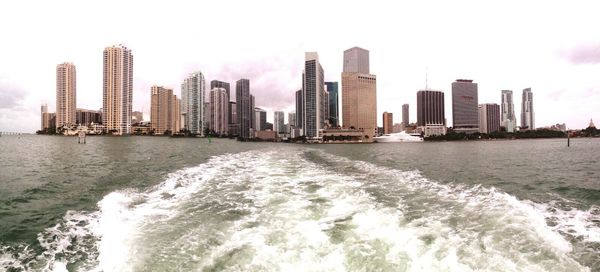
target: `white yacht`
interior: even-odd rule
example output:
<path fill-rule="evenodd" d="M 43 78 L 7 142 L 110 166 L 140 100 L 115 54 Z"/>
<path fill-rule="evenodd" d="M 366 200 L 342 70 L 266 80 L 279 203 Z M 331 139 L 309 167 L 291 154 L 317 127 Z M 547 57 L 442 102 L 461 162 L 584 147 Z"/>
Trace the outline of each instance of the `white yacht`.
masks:
<path fill-rule="evenodd" d="M 424 140 L 421 137 L 408 134 L 403 131 L 398 133 L 385 134 L 381 136 L 377 137 L 374 137 L 374 141 L 377 142 L 381 143 L 396 142 L 421 142 Z"/>

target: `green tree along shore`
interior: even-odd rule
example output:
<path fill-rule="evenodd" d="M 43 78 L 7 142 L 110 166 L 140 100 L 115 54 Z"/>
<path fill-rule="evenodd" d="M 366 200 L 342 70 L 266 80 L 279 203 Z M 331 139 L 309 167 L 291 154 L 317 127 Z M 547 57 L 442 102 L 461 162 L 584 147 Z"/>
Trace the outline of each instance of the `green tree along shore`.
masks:
<path fill-rule="evenodd" d="M 453 131 L 449 130 L 447 134 L 443 135 L 438 135 L 426 137 L 423 139 L 426 141 L 447 141 L 470 140 L 500 139 L 520 139 L 543 138 L 558 138 L 567 137 L 566 132 L 552 130 L 546 129 L 540 129 L 536 130 L 520 131 L 512 133 L 502 131 L 494 132 L 489 134 L 481 133 L 468 134 L 462 133 L 457 133 Z"/>

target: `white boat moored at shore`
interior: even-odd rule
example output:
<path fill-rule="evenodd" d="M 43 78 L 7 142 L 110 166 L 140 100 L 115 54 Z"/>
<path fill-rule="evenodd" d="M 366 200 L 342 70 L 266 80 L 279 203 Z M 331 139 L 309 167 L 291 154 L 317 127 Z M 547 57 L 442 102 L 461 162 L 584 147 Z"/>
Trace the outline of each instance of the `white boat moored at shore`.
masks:
<path fill-rule="evenodd" d="M 381 143 L 400 142 L 421 142 L 424 140 L 421 137 L 408 134 L 406 132 L 402 131 L 403 132 L 386 134 L 378 137 L 374 137 L 374 141 L 377 142 Z"/>

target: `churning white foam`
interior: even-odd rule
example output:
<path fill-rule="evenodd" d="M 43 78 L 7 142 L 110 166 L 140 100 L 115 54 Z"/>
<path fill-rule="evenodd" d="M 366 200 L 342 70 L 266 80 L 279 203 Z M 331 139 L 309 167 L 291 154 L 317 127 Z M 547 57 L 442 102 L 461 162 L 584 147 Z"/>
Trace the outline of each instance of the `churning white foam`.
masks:
<path fill-rule="evenodd" d="M 442 184 L 429 180 L 416 171 L 401 171 L 327 154 L 323 152 L 289 148 L 284 149 L 253 151 L 214 157 L 204 164 L 174 172 L 163 182 L 147 191 L 121 190 L 108 194 L 98 203 L 99 211 L 90 213 L 68 212 L 63 222 L 39 235 L 40 244 L 47 249 L 44 255 L 48 260 L 42 270 L 64 271 L 82 251 L 89 257 L 80 265 L 80 271 L 195 270 L 246 271 L 480 271 L 590 271 L 572 257 L 573 245 L 560 233 L 567 230 L 592 242 L 598 242 L 600 232 L 593 221 L 598 219 L 598 211 L 558 210 L 547 204 L 537 204 L 521 200 L 492 188 L 473 186 Z M 170 239 L 147 244 L 149 237 L 162 231 L 157 227 L 172 224 L 173 228 L 184 223 L 186 227 Z M 310 152 L 335 164 L 322 164 L 308 158 L 304 152 Z M 213 195 L 197 195 L 210 185 L 214 185 Z M 160 259 L 178 259 L 183 260 L 161 266 Z M 555 218 L 558 224 L 550 227 L 547 223 L 548 218 Z M 143 264 L 149 259 L 157 262 L 156 267 Z M 0 254 L 0 266 L 10 258 Z M 207 218 L 224 222 L 207 222 Z M 233 218 L 222 215 L 232 212 Z"/>

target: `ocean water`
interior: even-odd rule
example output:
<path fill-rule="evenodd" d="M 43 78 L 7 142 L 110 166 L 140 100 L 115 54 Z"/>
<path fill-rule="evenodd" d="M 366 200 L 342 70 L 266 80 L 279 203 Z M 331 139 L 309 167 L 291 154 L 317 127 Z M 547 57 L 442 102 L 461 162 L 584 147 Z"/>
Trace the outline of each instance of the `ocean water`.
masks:
<path fill-rule="evenodd" d="M 600 271 L 600 139 L 575 139 L 568 149 L 564 140 L 530 140 L 440 143 L 302 145 L 298 144 L 244 143 L 223 139 L 174 139 L 159 137 L 89 137 L 86 145 L 76 145 L 76 138 L 44 136 L 3 136 L 0 140 L 0 271 L 588 271 Z"/>

